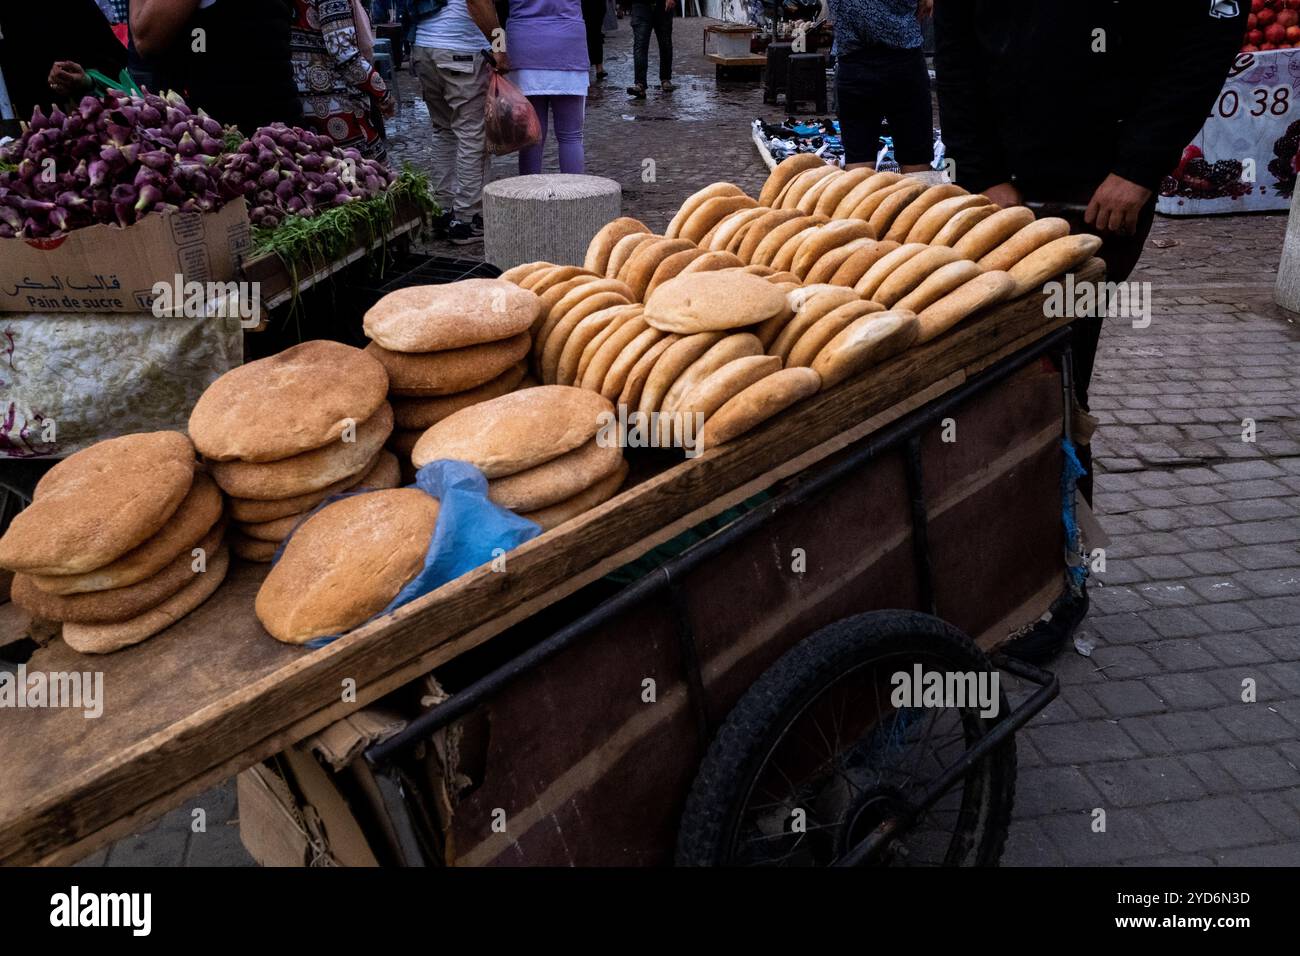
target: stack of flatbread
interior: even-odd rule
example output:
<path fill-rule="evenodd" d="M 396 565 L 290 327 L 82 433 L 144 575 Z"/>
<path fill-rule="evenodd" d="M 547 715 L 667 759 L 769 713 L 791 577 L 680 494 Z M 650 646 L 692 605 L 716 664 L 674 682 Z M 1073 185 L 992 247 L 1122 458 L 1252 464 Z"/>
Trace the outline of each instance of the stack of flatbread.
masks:
<path fill-rule="evenodd" d="M 537 295 L 501 279 L 472 279 L 440 285 L 408 287 L 382 297 L 364 316 L 364 330 L 372 343 L 365 349 L 387 369 L 395 426 L 389 445 L 405 467 L 416 439 L 425 429 L 458 410 L 507 393 L 521 386 L 531 342 L 530 331 L 537 320 L 541 304 Z"/>
<path fill-rule="evenodd" d="M 231 547 L 235 554 L 251 561 L 271 561 L 278 546 L 307 512 L 331 495 L 356 488 L 394 488 L 400 481 L 397 460 L 382 449 L 393 429 L 393 411 L 386 400 L 389 380 L 382 364 L 364 351 L 331 341 L 310 341 L 228 372 L 213 383 L 198 400 L 189 420 L 190 437 L 208 462 L 212 478 L 230 498 Z"/>
<path fill-rule="evenodd" d="M 628 475 L 611 402 L 594 392 L 569 386 L 551 385 L 521 390 L 463 409 L 432 426 L 417 440 L 412 456 L 416 468 L 439 459 L 469 461 L 488 478 L 489 499 L 549 529 L 613 497 Z"/>
<path fill-rule="evenodd" d="M 53 467 L 36 486 L 32 504 L 18 515 L 0 541 L 0 567 L 15 570 L 11 599 L 36 617 L 63 622 L 63 639 L 82 653 L 107 653 L 143 641 L 192 611 L 213 593 L 224 578 L 228 565 L 221 493 L 209 477 L 197 469 L 194 448 L 187 436 L 176 431 L 128 435 L 104 441 L 78 452 Z"/>

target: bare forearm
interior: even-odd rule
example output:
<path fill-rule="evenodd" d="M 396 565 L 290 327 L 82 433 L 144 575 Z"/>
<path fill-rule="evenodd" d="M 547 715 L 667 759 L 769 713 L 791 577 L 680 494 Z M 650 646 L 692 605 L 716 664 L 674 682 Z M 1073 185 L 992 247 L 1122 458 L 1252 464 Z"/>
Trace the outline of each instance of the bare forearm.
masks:
<path fill-rule="evenodd" d="M 150 55 L 165 51 L 177 40 L 182 29 L 198 8 L 199 0 L 129 0 L 129 19 L 132 38 L 136 48 L 141 54 Z"/>
<path fill-rule="evenodd" d="M 489 43 L 493 43 L 500 26 L 493 0 L 467 0 L 468 11 L 472 20 L 482 33 Z"/>

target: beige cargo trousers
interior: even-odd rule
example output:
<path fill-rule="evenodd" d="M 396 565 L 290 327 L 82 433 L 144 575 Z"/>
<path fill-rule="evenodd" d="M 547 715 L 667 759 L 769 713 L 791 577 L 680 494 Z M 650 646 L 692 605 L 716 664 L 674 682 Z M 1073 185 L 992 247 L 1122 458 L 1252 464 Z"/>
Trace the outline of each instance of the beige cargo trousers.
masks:
<path fill-rule="evenodd" d="M 490 159 L 485 140 L 484 110 L 490 69 L 482 53 L 469 53 L 416 46 L 413 50 L 413 68 L 420 82 L 432 125 L 432 183 L 436 198 L 444 212 L 451 211 L 453 219 L 465 222 L 482 213 L 482 190 L 488 178 Z"/>

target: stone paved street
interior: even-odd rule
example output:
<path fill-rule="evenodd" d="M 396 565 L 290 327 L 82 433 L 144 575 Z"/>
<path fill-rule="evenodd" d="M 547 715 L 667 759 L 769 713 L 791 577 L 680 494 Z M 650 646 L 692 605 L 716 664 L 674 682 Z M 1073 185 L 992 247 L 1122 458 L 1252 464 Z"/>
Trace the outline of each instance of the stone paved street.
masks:
<path fill-rule="evenodd" d="M 1105 572 L 1092 578 L 1092 611 L 1076 637 L 1092 656 L 1068 649 L 1052 664 L 1062 678 L 1062 695 L 1018 737 L 1020 775 L 1005 865 L 1169 864 L 1300 864 L 1300 336 L 1294 316 L 1273 305 L 1271 293 L 1287 217 L 1254 215 L 1184 221 L 1160 218 L 1134 280 L 1151 283 L 1155 313 L 1148 329 L 1111 321 L 1102 340 L 1092 392 L 1100 427 L 1095 442 L 1097 516 L 1109 536 Z M 717 91 L 711 66 L 700 57 L 700 21 L 677 21 L 680 91 L 633 104 L 621 91 L 631 80 L 630 31 L 626 19 L 608 43 L 606 96 L 588 104 L 587 170 L 624 184 L 623 211 L 661 230 L 686 194 L 722 178 L 756 194 L 766 173 L 748 136 L 755 115 L 777 116 L 752 85 Z M 230 864 L 250 862 L 238 843 L 232 783 L 192 802 L 207 809 L 207 833 L 190 833 L 188 807 L 91 858 L 87 863 Z M 426 113 L 406 72 L 402 113 L 394 133 L 394 155 L 427 166 Z M 641 182 L 642 160 L 655 159 L 656 182 Z M 494 176 L 512 175 L 514 158 L 494 162 Z M 1255 421 L 1255 441 L 1242 441 L 1245 419 Z M 1105 832 L 1093 832 L 1097 810 L 1105 811 Z M 470 245 L 454 255 L 482 254 Z"/>

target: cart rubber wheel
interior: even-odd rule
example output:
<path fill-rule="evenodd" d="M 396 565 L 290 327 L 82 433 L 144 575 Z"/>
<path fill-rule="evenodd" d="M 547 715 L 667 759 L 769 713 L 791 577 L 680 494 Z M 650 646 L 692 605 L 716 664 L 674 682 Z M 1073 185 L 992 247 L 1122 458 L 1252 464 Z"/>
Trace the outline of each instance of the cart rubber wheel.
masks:
<path fill-rule="evenodd" d="M 997 675 L 988 658 L 966 635 L 936 617 L 912 611 L 889 610 L 868 613 L 841 620 L 810 635 L 767 670 L 734 707 L 712 741 L 688 797 L 678 835 L 676 863 L 685 866 L 742 865 L 829 865 L 882 826 L 907 818 L 911 800 L 995 725 L 997 717 L 981 717 L 978 707 L 894 707 L 890 702 L 890 676 L 922 665 L 923 670 Z M 1007 837 L 1017 768 L 1013 734 L 960 778 L 933 806 L 887 840 L 867 862 L 871 865 L 996 865 Z M 998 716 L 1007 714 L 1007 703 L 998 683 Z M 934 734 L 946 722 L 950 730 Z"/>

